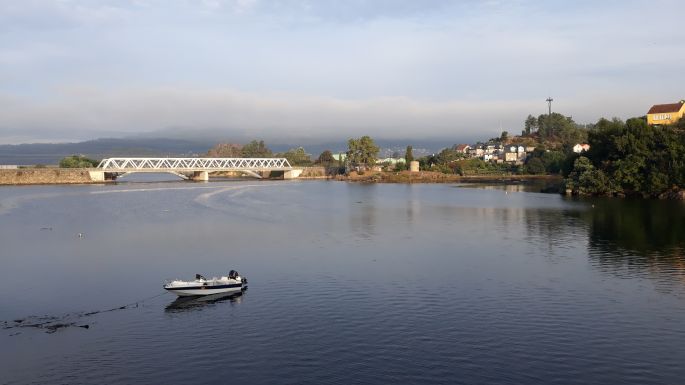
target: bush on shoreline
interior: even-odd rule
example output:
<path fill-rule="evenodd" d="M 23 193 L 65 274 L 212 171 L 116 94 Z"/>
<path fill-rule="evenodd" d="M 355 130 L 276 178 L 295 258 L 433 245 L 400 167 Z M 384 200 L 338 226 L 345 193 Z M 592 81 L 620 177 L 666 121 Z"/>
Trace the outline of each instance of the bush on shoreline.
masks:
<path fill-rule="evenodd" d="M 88 168 L 95 167 L 99 164 L 99 160 L 94 160 L 81 155 L 73 155 L 64 158 L 60 160 L 59 165 L 60 168 Z"/>

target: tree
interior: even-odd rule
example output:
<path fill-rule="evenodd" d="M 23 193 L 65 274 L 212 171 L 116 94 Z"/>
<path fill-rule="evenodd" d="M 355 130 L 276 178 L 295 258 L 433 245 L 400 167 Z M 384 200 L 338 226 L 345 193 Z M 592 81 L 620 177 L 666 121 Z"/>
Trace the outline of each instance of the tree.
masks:
<path fill-rule="evenodd" d="M 87 168 L 96 167 L 99 163 L 99 161 L 88 158 L 82 155 L 73 155 L 61 159 L 59 163 L 59 167 L 64 168 Z"/>
<path fill-rule="evenodd" d="M 406 149 L 405 156 L 406 165 L 408 165 L 414 160 L 413 153 L 413 148 L 410 144 Z"/>
<path fill-rule="evenodd" d="M 526 162 L 525 169 L 527 173 L 532 174 L 544 174 L 546 170 L 543 161 L 538 157 L 533 157 Z"/>
<path fill-rule="evenodd" d="M 557 174 L 561 172 L 566 155 L 560 151 L 545 151 L 540 158 L 543 163 L 546 172 L 553 174 Z"/>
<path fill-rule="evenodd" d="M 657 196 L 673 188 L 685 188 L 685 132 L 672 126 L 656 127 L 647 125 L 645 119 L 641 117 L 629 119 L 625 122 L 618 119 L 600 119 L 588 135 L 589 150 L 574 163 L 574 168 L 566 180 L 573 186 L 578 185 L 578 192 L 593 194 L 617 193 L 623 195 Z M 594 169 L 580 174 L 576 166 L 581 158 L 589 159 Z"/>
<path fill-rule="evenodd" d="M 534 117 L 532 115 L 528 115 L 527 119 L 525 120 L 524 127 L 524 131 L 526 135 L 529 135 L 537 130 L 538 124 L 538 120 Z"/>
<path fill-rule="evenodd" d="M 334 160 L 332 153 L 330 150 L 324 150 L 319 156 L 316 162 L 317 163 L 325 167 L 330 167 Z"/>
<path fill-rule="evenodd" d="M 568 178 L 565 181 L 566 188 L 572 190 L 574 193 L 584 195 L 593 195 L 606 194 L 611 192 L 610 182 L 602 170 L 597 170 L 586 156 L 580 156 L 574 163 L 574 167 Z"/>
<path fill-rule="evenodd" d="M 461 152 L 456 150 L 456 145 L 451 148 L 445 148 L 437 155 L 436 160 L 437 164 L 443 164 L 447 165 L 457 160 L 465 158 L 465 155 Z"/>
<path fill-rule="evenodd" d="M 506 143 L 508 139 L 509 135 L 507 131 L 502 131 L 500 138 L 500 140 L 502 143 Z"/>
<path fill-rule="evenodd" d="M 362 136 L 361 138 L 357 139 L 352 138 L 348 140 L 348 145 L 347 158 L 352 166 L 363 166 L 370 167 L 374 165 L 377 159 L 377 156 L 380 149 L 369 136 Z"/>
<path fill-rule="evenodd" d="M 208 157 L 218 157 L 233 158 L 242 156 L 242 147 L 240 144 L 226 143 L 219 143 L 209 150 L 207 154 Z"/>
<path fill-rule="evenodd" d="M 247 158 L 258 158 L 271 157 L 273 153 L 265 144 L 263 140 L 258 141 L 254 140 L 242 147 L 242 157 Z"/>
<path fill-rule="evenodd" d="M 284 153 L 278 155 L 285 158 L 286 158 L 291 165 L 304 166 L 311 165 L 311 160 L 310 155 L 306 153 L 302 146 L 297 148 L 288 150 L 288 151 Z"/>
<path fill-rule="evenodd" d="M 536 126 L 540 141 L 549 140 L 555 140 L 560 141 L 564 144 L 572 144 L 584 142 L 587 136 L 587 130 L 583 127 L 576 124 L 571 117 L 567 117 L 559 113 L 554 112 L 550 115 L 545 114 L 541 115 L 537 118 L 537 123 L 534 125 L 532 120 L 527 119 L 525 125 L 531 127 Z"/>

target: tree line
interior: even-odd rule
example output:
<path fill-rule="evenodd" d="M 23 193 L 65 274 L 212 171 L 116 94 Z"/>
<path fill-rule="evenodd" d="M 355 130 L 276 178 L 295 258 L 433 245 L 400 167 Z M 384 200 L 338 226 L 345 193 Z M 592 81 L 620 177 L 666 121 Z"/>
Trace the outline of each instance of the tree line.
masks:
<path fill-rule="evenodd" d="M 672 190 L 679 190 L 685 187 L 685 120 L 681 119 L 677 124 L 669 126 L 649 126 L 644 117 L 623 120 L 615 119 L 600 119 L 588 135 L 589 150 L 581 155 L 575 155 L 572 159 L 572 168 L 566 173 L 565 188 L 575 194 L 586 195 L 636 196 L 657 197 Z"/>
<path fill-rule="evenodd" d="M 404 170 L 412 160 L 418 160 L 421 170 L 433 171 L 463 175 L 502 174 L 558 174 L 564 177 L 564 188 L 574 194 L 628 196 L 634 195 L 655 197 L 669 191 L 685 188 L 685 118 L 671 126 L 649 126 L 645 117 L 634 118 L 624 121 L 617 119 L 600 119 L 596 124 L 582 125 L 576 124 L 572 118 L 558 113 L 536 117 L 529 115 L 520 136 L 510 137 L 506 130 L 500 137 L 490 139 L 487 143 L 534 146 L 534 151 L 528 155 L 524 164 L 496 163 L 468 157 L 454 146 L 445 148 L 436 154 L 414 158 L 412 146 L 407 146 L 404 163 L 385 166 L 394 171 Z M 244 145 L 225 143 L 217 145 L 206 154 L 212 157 L 284 157 L 294 166 L 306 166 L 315 165 L 345 169 L 366 169 L 375 166 L 380 149 L 370 136 L 348 139 L 347 151 L 336 159 L 330 150 L 323 151 L 315 160 L 301 146 L 276 154 L 261 140 L 254 140 Z M 76 155 L 62 159 L 59 167 L 95 167 L 99 161 Z M 571 151 L 574 144 L 584 142 L 590 145 L 589 150 L 579 155 Z"/>

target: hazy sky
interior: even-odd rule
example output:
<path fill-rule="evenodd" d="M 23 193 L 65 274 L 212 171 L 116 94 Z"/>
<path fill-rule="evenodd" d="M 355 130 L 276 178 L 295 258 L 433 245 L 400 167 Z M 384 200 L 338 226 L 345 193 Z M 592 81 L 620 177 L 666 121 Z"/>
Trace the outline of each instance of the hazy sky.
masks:
<path fill-rule="evenodd" d="M 503 129 L 518 134 L 527 115 L 545 113 L 547 96 L 554 97 L 553 109 L 582 122 L 594 122 L 601 116 L 626 118 L 645 114 L 650 105 L 685 99 L 685 45 L 682 5 L 680 1 L 566 1 L 318 0 L 269 1 L 265 0 L 167 0 L 71 1 L 0 0 L 0 143 L 77 140 L 157 131 L 237 138 L 328 140 L 366 134 L 381 138 L 448 138 L 453 142 L 496 136 Z"/>

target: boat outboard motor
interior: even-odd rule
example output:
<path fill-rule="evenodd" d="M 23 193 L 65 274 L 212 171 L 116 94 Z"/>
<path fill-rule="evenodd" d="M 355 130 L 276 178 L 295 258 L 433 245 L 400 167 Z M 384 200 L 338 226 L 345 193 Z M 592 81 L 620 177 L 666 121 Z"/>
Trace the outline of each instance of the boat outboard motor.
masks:
<path fill-rule="evenodd" d="M 196 280 L 205 280 L 207 279 L 203 276 L 199 274 L 195 274 L 197 275 L 195 276 Z"/>

